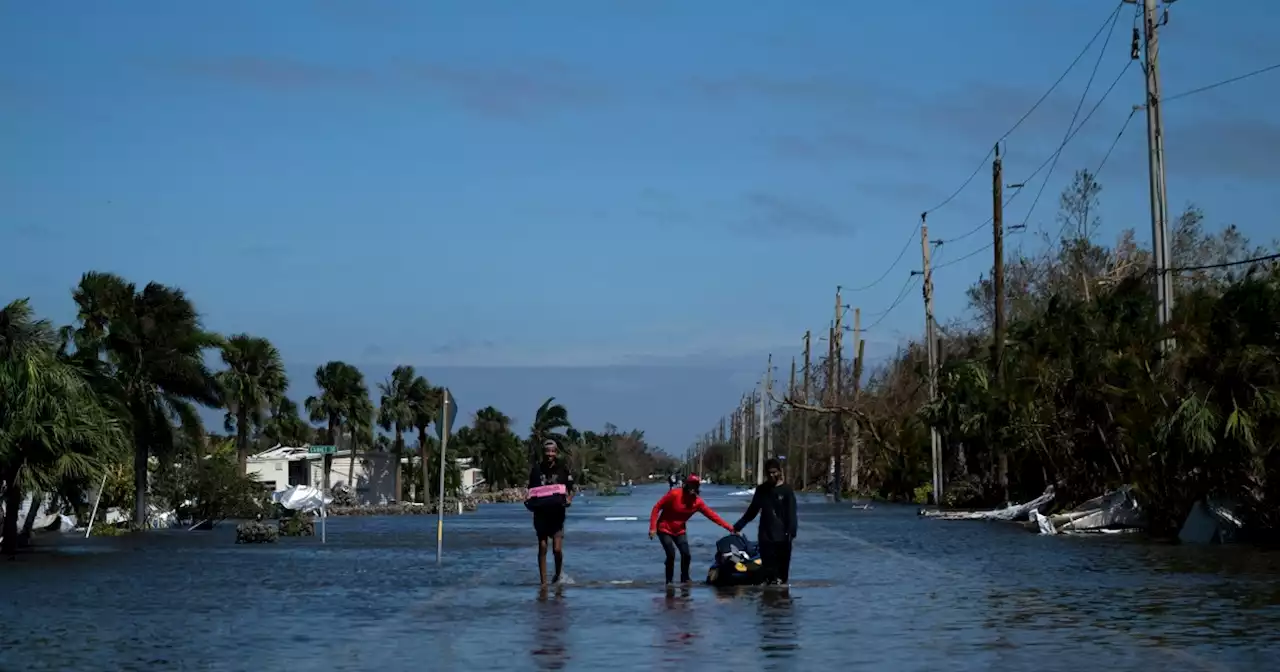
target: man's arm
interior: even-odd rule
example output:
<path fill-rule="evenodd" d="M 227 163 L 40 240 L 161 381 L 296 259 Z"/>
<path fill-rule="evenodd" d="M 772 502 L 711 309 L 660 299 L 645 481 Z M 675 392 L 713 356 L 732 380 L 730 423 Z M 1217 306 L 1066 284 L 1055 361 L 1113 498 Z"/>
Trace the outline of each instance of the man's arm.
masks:
<path fill-rule="evenodd" d="M 757 487 L 750 504 L 748 508 L 740 519 L 733 525 L 733 532 L 738 533 L 757 516 L 761 507 L 762 495 L 762 489 Z"/>
<path fill-rule="evenodd" d="M 572 473 L 566 467 L 565 472 L 566 476 L 567 504 L 571 504 L 576 492 L 576 484 Z"/>
<path fill-rule="evenodd" d="M 697 508 L 703 515 L 716 524 L 730 531 L 734 528 L 723 519 L 700 498 L 697 501 Z"/>
<path fill-rule="evenodd" d="M 537 465 L 534 465 L 531 469 L 527 488 L 531 489 L 540 486 L 541 482 L 539 469 Z"/>

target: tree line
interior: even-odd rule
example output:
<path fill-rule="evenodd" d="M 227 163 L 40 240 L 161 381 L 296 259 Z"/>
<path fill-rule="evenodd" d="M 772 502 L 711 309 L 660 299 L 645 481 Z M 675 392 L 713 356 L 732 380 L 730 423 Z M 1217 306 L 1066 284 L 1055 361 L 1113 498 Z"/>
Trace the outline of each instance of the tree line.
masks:
<path fill-rule="evenodd" d="M 826 485 L 829 465 L 838 454 L 858 494 L 919 503 L 931 497 L 931 427 L 940 433 L 943 446 L 943 505 L 986 508 L 1029 499 L 1055 485 L 1057 507 L 1071 506 L 1124 485 L 1132 485 L 1146 511 L 1152 533 L 1174 534 L 1197 500 L 1212 498 L 1235 503 L 1249 535 L 1273 539 L 1280 530 L 1280 329 L 1280 271 L 1276 259 L 1277 244 L 1255 245 L 1235 226 L 1208 232 L 1202 210 L 1190 205 L 1171 224 L 1171 265 L 1175 295 L 1172 321 L 1163 327 L 1156 323 L 1150 254 L 1127 228 L 1112 245 L 1098 242 L 1102 187 L 1088 171 L 1079 171 L 1060 199 L 1057 235 L 1045 235 L 1038 251 L 1016 250 L 1005 259 L 1004 304 L 1008 325 L 1002 348 L 993 348 L 994 286 L 986 273 L 967 289 L 970 314 L 941 328 L 936 400 L 929 400 L 927 354 L 921 341 L 906 343 L 835 400 L 829 394 L 830 362 L 820 359 L 811 372 L 819 390 L 817 399 L 791 398 L 771 420 L 775 451 L 799 467 L 792 479 Z M 722 429 L 704 439 L 705 460 L 736 465 L 738 436 Z M 862 361 L 839 361 L 846 382 L 859 376 Z"/>
<path fill-rule="evenodd" d="M 0 498 L 4 502 L 3 551 L 12 553 L 19 540 L 18 512 L 26 492 L 35 495 L 31 515 L 47 495 L 62 509 L 86 513 L 87 493 L 102 488 L 104 506 L 132 502 L 134 526 L 143 526 L 153 508 L 147 498 L 158 497 L 168 507 L 225 499 L 247 501 L 263 492 L 245 473 L 252 453 L 275 445 L 340 444 L 349 449 L 348 482 L 359 452 L 386 451 L 400 457 L 440 455 L 438 441 L 426 431 L 438 420 L 443 391 L 410 366 L 399 366 L 378 385 L 376 406 L 362 372 L 351 364 L 334 360 L 317 368 L 313 379 L 319 392 L 298 405 L 287 395 L 289 383 L 279 351 L 266 339 L 247 334 L 222 336 L 205 328 L 193 303 L 180 289 L 153 282 L 141 288 L 112 273 L 86 272 L 71 294 L 77 311 L 74 323 L 60 328 L 37 316 L 28 299 L 17 299 L 0 310 Z M 574 429 L 564 406 L 550 398 L 538 408 L 524 438 L 513 432 L 511 419 L 492 406 L 479 410 L 470 425 L 457 428 L 449 446 L 450 457 L 471 457 L 492 487 L 522 486 L 545 438 L 554 438 L 585 481 L 641 477 L 671 460 L 646 443 L 640 430 L 624 433 L 609 425 L 603 433 Z M 224 410 L 226 438 L 206 431 L 198 407 Z M 421 470 L 408 469 L 409 480 L 425 498 L 439 478 L 438 458 L 426 462 L 436 475 L 423 485 Z M 446 487 L 455 490 L 460 482 L 456 459 L 449 459 Z M 401 500 L 406 490 L 405 469 L 396 468 L 393 487 Z M 223 368 L 214 370 L 206 364 L 206 353 L 219 353 Z M 417 438 L 415 447 L 406 446 L 407 437 Z M 326 482 L 332 457 L 326 455 Z"/>

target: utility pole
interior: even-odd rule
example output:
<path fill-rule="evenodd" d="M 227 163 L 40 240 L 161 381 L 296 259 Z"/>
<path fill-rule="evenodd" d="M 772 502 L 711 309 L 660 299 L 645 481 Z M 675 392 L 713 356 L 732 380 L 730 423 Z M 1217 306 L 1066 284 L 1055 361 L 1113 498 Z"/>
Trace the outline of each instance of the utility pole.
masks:
<path fill-rule="evenodd" d="M 921 232 L 923 272 L 923 294 L 925 306 L 926 334 L 925 338 L 929 373 L 928 378 L 930 401 L 936 400 L 937 388 L 936 354 L 935 349 L 933 305 L 933 287 L 930 260 L 930 252 L 926 219 L 928 213 L 921 213 Z M 941 449 L 939 437 L 935 428 L 930 427 L 933 500 L 935 505 L 940 505 L 942 488 Z"/>
<path fill-rule="evenodd" d="M 828 334 L 828 355 L 826 361 L 826 372 L 824 384 L 825 405 L 830 408 L 836 404 L 836 399 L 833 393 L 835 354 L 835 333 L 834 322 L 832 322 Z M 827 471 L 831 487 L 834 489 L 838 482 L 835 466 L 835 456 L 831 449 L 835 444 L 835 426 L 836 420 L 833 413 L 828 419 L 827 428 L 828 466 Z M 834 496 L 838 498 L 839 493 L 835 491 Z"/>
<path fill-rule="evenodd" d="M 772 356 L 770 353 L 768 360 L 766 375 L 766 388 L 763 401 L 765 412 L 765 435 L 766 458 L 775 458 L 773 441 L 774 435 L 774 428 L 772 420 L 773 373 Z"/>
<path fill-rule="evenodd" d="M 737 456 L 742 459 L 738 466 L 741 468 L 741 475 L 742 483 L 746 483 L 746 444 L 751 433 L 751 408 L 746 400 L 746 396 L 742 396 L 742 425 L 741 438 L 737 452 Z"/>
<path fill-rule="evenodd" d="M 808 456 L 809 442 L 809 417 L 801 411 L 802 431 L 801 441 L 803 454 L 802 461 L 802 490 L 807 489 L 807 478 L 809 466 Z M 804 336 L 804 356 L 803 387 L 804 401 L 807 405 L 810 401 L 810 347 L 811 333 L 807 330 Z"/>
<path fill-rule="evenodd" d="M 855 308 L 854 313 L 854 350 L 855 354 L 852 385 L 855 407 L 860 390 L 860 380 L 862 376 L 862 366 L 863 342 L 861 338 L 860 319 L 860 308 Z M 859 477 L 860 465 L 860 439 L 857 422 L 855 418 L 851 431 L 850 477 L 849 482 L 851 490 L 856 494 L 859 489 L 860 481 Z"/>
<path fill-rule="evenodd" d="M 843 312 L 843 306 L 841 300 L 841 287 L 837 285 L 835 299 L 835 309 L 832 345 L 834 355 L 833 374 L 833 406 L 840 405 L 842 394 L 843 360 L 842 356 Z M 833 434 L 834 442 L 832 448 L 835 459 L 835 469 L 836 473 L 834 493 L 834 501 L 839 501 L 843 490 L 844 454 L 845 450 L 844 441 L 844 420 L 841 414 L 833 413 L 830 418 L 834 426 Z"/>
<path fill-rule="evenodd" d="M 993 345 L 992 349 L 993 369 L 997 383 L 1002 380 L 1003 370 L 1003 352 L 1005 333 L 1005 312 L 1003 230 L 1002 162 L 999 152 L 999 142 L 995 147 L 995 156 L 992 167 L 993 187 L 993 247 L 994 251 L 993 270 L 994 317 L 993 322 Z M 1004 446 L 997 446 L 997 478 L 1004 500 L 1008 502 L 1008 456 Z M 935 348 L 934 359 L 939 359 L 939 349 Z"/>
<path fill-rule="evenodd" d="M 1159 0 L 1142 0 L 1144 29 L 1146 108 L 1148 138 L 1149 191 L 1151 215 L 1153 264 L 1158 325 L 1163 329 L 1170 321 L 1173 301 L 1172 278 L 1168 272 L 1170 251 L 1167 228 L 1168 214 L 1159 68 L 1159 51 L 1158 28 L 1161 21 L 1158 10 Z M 1172 344 L 1171 340 L 1162 340 L 1161 347 L 1166 351 Z"/>
<path fill-rule="evenodd" d="M 785 416 L 783 420 L 786 431 L 785 440 L 785 448 L 788 460 L 794 455 L 793 448 L 795 433 L 793 411 L 786 410 L 784 405 Z M 794 399 L 796 391 L 796 358 L 793 356 L 791 360 L 791 365 L 788 389 L 787 390 L 787 399 Z"/>
<path fill-rule="evenodd" d="M 762 393 L 760 394 L 758 406 L 758 424 L 756 474 L 756 479 L 757 485 L 763 483 L 764 476 L 765 430 L 766 415 L 765 410 L 765 400 L 767 387 L 767 383 L 762 379 L 761 383 Z"/>

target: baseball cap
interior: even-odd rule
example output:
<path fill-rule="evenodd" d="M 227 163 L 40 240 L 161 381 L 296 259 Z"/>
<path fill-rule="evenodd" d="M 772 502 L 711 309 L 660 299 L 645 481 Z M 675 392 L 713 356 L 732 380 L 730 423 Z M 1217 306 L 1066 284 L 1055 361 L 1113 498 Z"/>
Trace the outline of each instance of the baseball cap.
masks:
<path fill-rule="evenodd" d="M 700 483 L 700 479 L 698 475 L 694 474 L 690 474 L 684 481 L 688 484 L 696 484 Z"/>

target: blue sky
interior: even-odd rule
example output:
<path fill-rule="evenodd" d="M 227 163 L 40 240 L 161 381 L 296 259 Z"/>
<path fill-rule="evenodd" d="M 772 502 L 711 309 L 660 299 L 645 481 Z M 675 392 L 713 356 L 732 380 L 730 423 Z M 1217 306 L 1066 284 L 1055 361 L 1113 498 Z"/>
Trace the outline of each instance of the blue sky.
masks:
<path fill-rule="evenodd" d="M 295 374 L 294 397 L 312 393 L 305 373 L 330 358 L 359 364 L 376 381 L 395 363 L 410 363 L 458 391 L 466 411 L 492 402 L 524 422 L 544 396 L 557 395 L 581 424 L 638 426 L 674 453 L 717 419 L 759 375 L 770 351 L 785 371 L 805 329 L 825 329 L 835 285 L 864 286 L 884 274 L 910 236 L 921 213 L 961 185 L 996 140 L 1060 74 L 1115 6 L 1110 0 L 1042 2 L 784 3 L 568 0 L 553 2 L 8 2 L 0 12 L 0 119 L 6 160 L 0 164 L 0 301 L 29 295 L 39 311 L 60 322 L 71 319 L 69 291 L 85 269 L 107 270 L 186 288 L 215 330 L 266 335 L 281 349 Z M 1274 236 L 1280 172 L 1279 71 L 1169 103 L 1165 111 L 1171 212 L 1195 201 L 1214 227 L 1234 222 L 1258 240 Z M 1267 35 L 1280 13 L 1273 1 L 1175 3 L 1163 34 L 1162 77 L 1168 95 L 1280 62 L 1280 45 Z M 1064 153 L 1033 213 L 1034 189 L 1009 207 L 1005 220 L 1053 228 L 1058 193 L 1076 168 L 1095 168 L 1143 90 L 1134 66 Z M 1005 181 L 1022 181 L 1061 141 L 1101 43 L 1006 143 Z M 1137 116 L 1102 171 L 1104 237 L 1131 225 L 1148 239 L 1144 118 Z M 968 188 L 929 218 L 931 237 L 945 240 L 972 230 L 990 214 L 989 167 L 983 167 Z M 934 278 L 940 319 L 964 317 L 963 289 L 992 263 L 984 252 L 940 269 Z M 883 356 L 923 327 L 917 289 L 866 334 L 869 354 Z M 915 244 L 880 284 L 846 298 L 870 316 L 891 306 L 920 258 Z M 1100 63 L 1086 111 L 1127 62 L 1133 11 L 1126 5 Z M 940 248 L 937 264 L 963 257 L 987 243 L 987 230 Z M 1037 244 L 1026 234 L 1008 244 Z"/>

